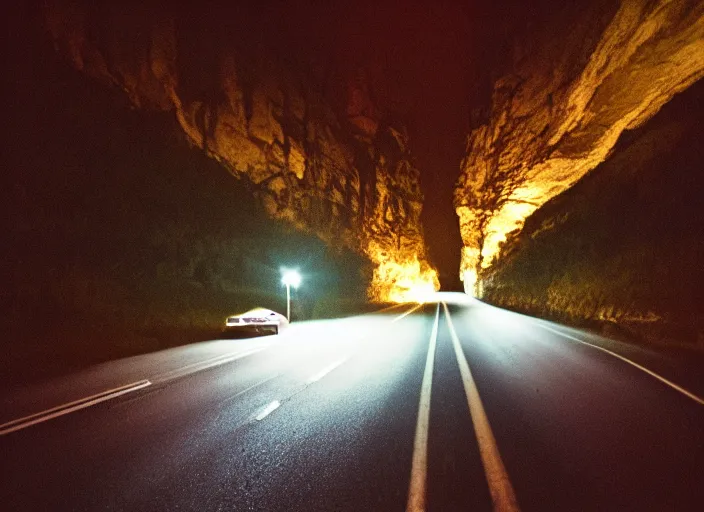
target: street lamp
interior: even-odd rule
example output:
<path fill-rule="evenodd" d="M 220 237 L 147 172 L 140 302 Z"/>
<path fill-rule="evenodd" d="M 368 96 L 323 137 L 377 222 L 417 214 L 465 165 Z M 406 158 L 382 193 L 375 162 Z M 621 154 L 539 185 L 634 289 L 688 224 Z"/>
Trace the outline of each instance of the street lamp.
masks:
<path fill-rule="evenodd" d="M 282 284 L 286 285 L 287 297 L 287 319 L 289 322 L 291 317 L 290 312 L 290 289 L 292 285 L 295 289 L 299 286 L 301 281 L 301 277 L 299 273 L 295 270 L 286 269 L 282 269 Z"/>

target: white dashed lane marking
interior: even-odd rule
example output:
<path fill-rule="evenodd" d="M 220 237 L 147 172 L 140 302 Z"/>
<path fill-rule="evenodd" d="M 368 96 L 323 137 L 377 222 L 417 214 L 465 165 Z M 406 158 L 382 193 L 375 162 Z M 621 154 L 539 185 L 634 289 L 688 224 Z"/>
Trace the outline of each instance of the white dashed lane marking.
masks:
<path fill-rule="evenodd" d="M 281 402 L 277 400 L 274 400 L 262 409 L 260 413 L 256 416 L 256 420 L 259 421 L 263 420 L 265 418 L 278 408 L 281 406 Z"/>
<path fill-rule="evenodd" d="M 657 379 L 663 383 L 679 392 L 703 406 L 704 404 L 704 400 L 693 393 L 685 389 L 662 376 L 634 362 L 629 359 L 614 352 L 594 344 L 587 342 L 575 337 L 546 326 L 536 322 L 536 325 L 542 328 L 564 337 L 599 350 L 619 359 L 633 366 Z"/>

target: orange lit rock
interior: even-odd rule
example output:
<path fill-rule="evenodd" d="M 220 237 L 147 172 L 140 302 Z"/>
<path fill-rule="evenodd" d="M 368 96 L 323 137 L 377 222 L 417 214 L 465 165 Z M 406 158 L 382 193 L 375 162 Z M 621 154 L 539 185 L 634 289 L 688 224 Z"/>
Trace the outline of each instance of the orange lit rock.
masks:
<path fill-rule="evenodd" d="M 379 123 L 381 114 L 372 102 L 367 77 L 363 69 L 359 69 L 354 77 L 348 79 L 346 92 L 347 98 L 345 112 L 349 122 L 357 128 L 363 133 L 371 137 L 375 136 L 379 127 Z"/>
<path fill-rule="evenodd" d="M 704 251 L 704 218 L 700 194 L 704 185 L 701 114 L 699 107 L 704 96 L 704 81 L 700 81 L 674 98 L 640 128 L 620 139 L 612 155 L 566 192 L 556 197 L 529 217 L 520 233 L 511 234 L 502 248 L 501 258 L 482 274 L 483 296 L 488 302 L 541 317 L 604 328 L 608 332 L 624 332 L 662 342 L 669 338 L 694 344 L 704 339 L 704 302 L 701 294 L 704 272 L 701 262 Z"/>
<path fill-rule="evenodd" d="M 218 47 L 215 55 L 196 55 L 214 64 L 208 69 L 212 76 L 198 74 L 196 87 L 180 66 L 178 24 L 167 12 L 147 10 L 139 14 L 118 8 L 101 11 L 102 31 L 91 29 L 97 14 L 88 17 L 76 7 L 59 1 L 46 3 L 45 12 L 47 26 L 59 51 L 79 70 L 124 92 L 136 108 L 171 111 L 190 142 L 224 165 L 233 175 L 248 180 L 270 216 L 317 235 L 330 244 L 351 248 L 367 256 L 377 267 L 369 288 L 369 297 L 378 301 L 416 300 L 420 292 L 439 288 L 436 272 L 428 264 L 420 219 L 423 197 L 420 191 L 418 170 L 413 167 L 404 127 L 382 123 L 383 115 L 373 103 L 363 72 L 349 82 L 344 90 L 343 108 L 334 111 L 325 92 L 307 76 L 270 56 L 257 55 L 254 66 L 230 47 Z"/>
<path fill-rule="evenodd" d="M 640 126 L 676 94 L 684 90 L 704 75 L 704 4 L 695 1 L 679 0 L 668 1 L 624 0 L 616 10 L 608 2 L 587 12 L 577 10 L 572 19 L 555 20 L 555 26 L 546 26 L 543 34 L 533 36 L 533 40 L 517 43 L 513 71 L 494 82 L 490 120 L 470 133 L 454 199 L 463 238 L 461 276 L 467 276 L 466 290 L 481 293 L 472 286 L 477 275 L 497 258 L 508 233 L 521 229 L 526 218 L 547 201 L 569 188 L 607 157 L 623 131 Z"/>

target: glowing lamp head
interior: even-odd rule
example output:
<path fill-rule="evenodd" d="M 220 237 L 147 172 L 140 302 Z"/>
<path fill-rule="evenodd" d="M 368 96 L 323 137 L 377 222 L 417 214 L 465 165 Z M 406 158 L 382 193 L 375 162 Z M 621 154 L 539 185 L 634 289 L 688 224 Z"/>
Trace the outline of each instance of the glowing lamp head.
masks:
<path fill-rule="evenodd" d="M 295 270 L 284 269 L 282 272 L 282 284 L 296 288 L 300 285 L 301 281 L 301 277 L 299 273 Z"/>

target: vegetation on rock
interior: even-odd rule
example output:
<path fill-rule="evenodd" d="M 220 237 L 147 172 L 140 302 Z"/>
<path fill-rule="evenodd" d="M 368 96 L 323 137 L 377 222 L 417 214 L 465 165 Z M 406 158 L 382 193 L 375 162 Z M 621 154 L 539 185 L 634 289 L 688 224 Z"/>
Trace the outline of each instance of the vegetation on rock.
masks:
<path fill-rule="evenodd" d="M 582 324 L 610 326 L 651 339 L 674 339 L 695 344 L 704 342 L 704 220 L 701 204 L 704 176 L 701 171 L 704 153 L 701 143 L 700 115 L 704 106 L 704 82 L 700 82 L 675 98 L 642 128 L 624 133 L 613 155 L 569 190 L 550 201 L 528 218 L 522 231 L 512 233 L 502 246 L 499 259 L 483 274 L 484 296 L 490 302 L 518 310 Z"/>

